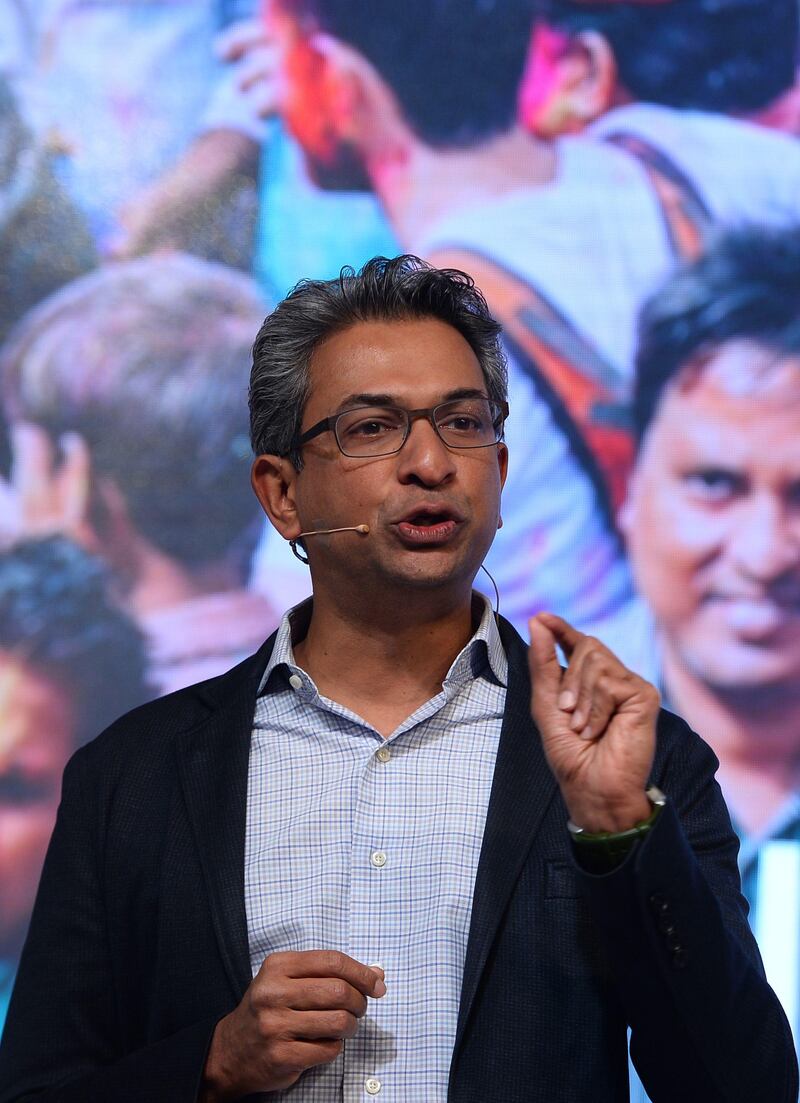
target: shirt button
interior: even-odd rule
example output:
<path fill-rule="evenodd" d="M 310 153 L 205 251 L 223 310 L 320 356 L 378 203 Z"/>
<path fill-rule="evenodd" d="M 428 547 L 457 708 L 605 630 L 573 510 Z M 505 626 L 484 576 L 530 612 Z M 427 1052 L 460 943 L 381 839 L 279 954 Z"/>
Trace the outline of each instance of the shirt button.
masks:
<path fill-rule="evenodd" d="M 377 1095 L 381 1090 L 382 1085 L 380 1080 L 374 1077 L 368 1077 L 365 1081 L 365 1090 L 370 1095 Z"/>
<path fill-rule="evenodd" d="M 380 762 L 384 763 L 389 761 L 391 757 L 391 751 L 386 747 L 382 747 L 377 751 L 376 756 Z"/>
<path fill-rule="evenodd" d="M 387 863 L 387 856 L 385 852 L 381 851 L 374 851 L 370 857 L 371 864 L 377 868 L 382 868 Z"/>
<path fill-rule="evenodd" d="M 303 683 L 302 678 L 296 674 L 292 674 L 289 678 L 289 684 L 294 690 L 298 690 L 302 687 Z"/>

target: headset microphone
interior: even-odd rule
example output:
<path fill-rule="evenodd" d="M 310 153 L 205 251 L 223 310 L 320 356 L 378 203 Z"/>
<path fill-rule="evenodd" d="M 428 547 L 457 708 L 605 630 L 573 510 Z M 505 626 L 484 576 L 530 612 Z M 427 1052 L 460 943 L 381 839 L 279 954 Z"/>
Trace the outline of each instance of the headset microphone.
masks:
<path fill-rule="evenodd" d="M 289 541 L 290 546 L 293 553 L 301 562 L 308 563 L 308 558 L 301 553 L 297 547 L 297 541 L 303 537 L 311 535 L 327 535 L 335 533 L 353 531 L 365 535 L 370 532 L 370 528 L 368 524 L 358 524 L 360 525 L 320 530 L 310 530 L 305 532 L 301 532 L 298 537 Z"/>

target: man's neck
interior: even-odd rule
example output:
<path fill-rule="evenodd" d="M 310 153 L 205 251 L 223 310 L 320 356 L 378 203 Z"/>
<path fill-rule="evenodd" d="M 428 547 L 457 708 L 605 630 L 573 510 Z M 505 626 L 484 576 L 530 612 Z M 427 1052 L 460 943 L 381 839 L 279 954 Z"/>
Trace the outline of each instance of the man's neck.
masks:
<path fill-rule="evenodd" d="M 426 237 L 440 220 L 464 208 L 495 200 L 512 192 L 550 183 L 556 177 L 556 154 L 554 145 L 534 138 L 517 126 L 501 136 L 469 149 L 437 150 L 411 138 L 378 145 L 366 154 L 366 168 L 374 188 L 403 247 L 414 248 Z"/>
<path fill-rule="evenodd" d="M 729 694 L 698 679 L 676 656 L 666 649 L 664 657 L 664 678 L 670 705 L 693 725 L 710 745 L 720 760 L 719 778 L 735 821 L 749 834 L 756 834 L 767 826 L 790 795 L 800 789 L 800 754 L 797 749 L 797 734 L 800 723 L 800 701 L 796 693 L 791 695 L 768 689 L 747 694 L 738 689 Z"/>
<path fill-rule="evenodd" d="M 295 660 L 313 679 L 320 693 L 359 714 L 385 736 L 426 701 L 441 691 L 443 681 L 455 658 L 471 637 L 475 628 L 475 614 L 470 594 L 448 608 L 436 608 L 433 601 L 385 601 L 367 615 L 364 609 L 352 609 L 315 592 L 313 611 L 307 635 L 294 646 Z"/>

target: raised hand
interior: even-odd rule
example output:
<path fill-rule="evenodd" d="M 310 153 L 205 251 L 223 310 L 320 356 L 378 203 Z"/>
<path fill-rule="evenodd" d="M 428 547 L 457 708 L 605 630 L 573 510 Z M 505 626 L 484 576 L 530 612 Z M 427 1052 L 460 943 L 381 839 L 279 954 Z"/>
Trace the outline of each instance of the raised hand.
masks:
<path fill-rule="evenodd" d="M 588 831 L 624 831 L 648 817 L 651 809 L 645 794 L 655 747 L 655 730 L 660 698 L 656 688 L 626 668 L 609 649 L 593 637 L 580 633 L 560 617 L 543 612 L 529 621 L 531 640 L 529 655 L 532 689 L 531 711 L 542 737 L 545 754 L 561 789 L 571 820 Z M 556 652 L 557 643 L 568 660 L 567 670 L 562 670 Z"/>
<path fill-rule="evenodd" d="M 216 1025 L 205 1068 L 200 1103 L 220 1103 L 256 1093 L 278 1091 L 292 1086 L 306 1069 L 333 1061 L 342 1050 L 345 1039 L 353 1036 L 367 1008 L 367 998 L 384 996 L 386 989 L 380 967 L 364 965 L 339 951 L 276 952 L 266 958 L 237 1008 Z"/>
<path fill-rule="evenodd" d="M 91 464 L 86 442 L 76 434 L 66 434 L 58 441 L 58 449 L 46 431 L 35 425 L 21 422 L 11 427 L 12 466 L 8 480 L 0 478 L 0 544 L 9 544 L 23 538 L 48 536 L 57 533 L 66 534 L 85 546 L 92 548 L 88 519 L 91 478 Z"/>
<path fill-rule="evenodd" d="M 275 114 L 279 105 L 279 75 L 280 71 L 278 47 L 269 32 L 266 18 L 263 14 L 258 17 L 233 23 L 217 37 L 215 47 L 218 57 L 236 67 L 236 85 L 240 91 L 247 93 L 249 103 L 261 118 L 267 118 Z"/>

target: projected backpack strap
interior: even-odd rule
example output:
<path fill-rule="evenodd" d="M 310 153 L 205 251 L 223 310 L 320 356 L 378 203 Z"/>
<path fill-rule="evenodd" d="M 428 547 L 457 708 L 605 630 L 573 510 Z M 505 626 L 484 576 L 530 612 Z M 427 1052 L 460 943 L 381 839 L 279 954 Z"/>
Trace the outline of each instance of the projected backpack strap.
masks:
<path fill-rule="evenodd" d="M 633 442 L 629 419 L 629 397 L 620 372 L 611 365 L 565 315 L 534 285 L 484 255 L 456 246 L 439 248 L 428 258 L 436 267 L 460 269 L 469 273 L 486 298 L 491 312 L 503 325 L 504 339 L 520 367 L 535 381 L 538 390 L 548 403 L 573 452 L 594 485 L 611 529 L 615 529 L 615 514 L 623 498 L 633 458 Z"/>
<path fill-rule="evenodd" d="M 664 152 L 637 135 L 619 132 L 607 136 L 604 140 L 629 154 L 637 160 L 647 175 L 660 208 L 668 240 L 676 259 L 693 260 L 703 251 L 708 231 L 715 219 L 693 181 Z"/>

